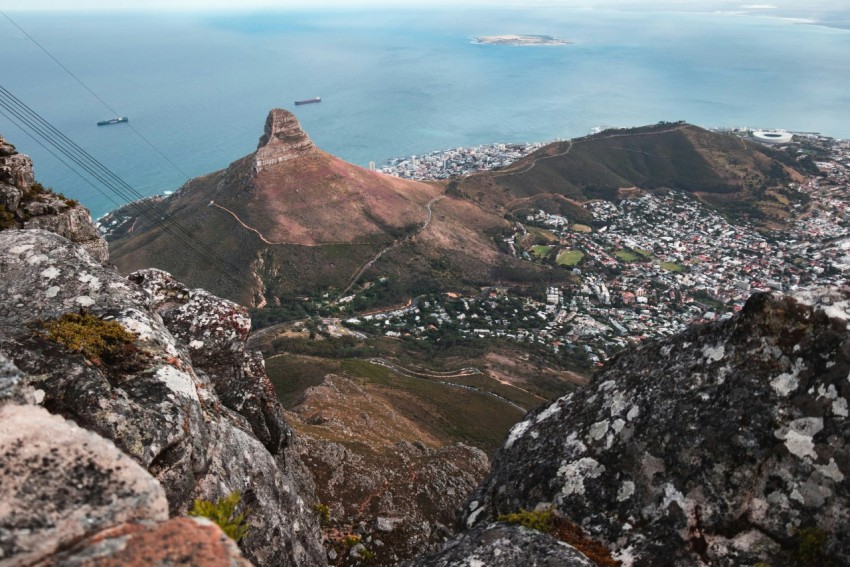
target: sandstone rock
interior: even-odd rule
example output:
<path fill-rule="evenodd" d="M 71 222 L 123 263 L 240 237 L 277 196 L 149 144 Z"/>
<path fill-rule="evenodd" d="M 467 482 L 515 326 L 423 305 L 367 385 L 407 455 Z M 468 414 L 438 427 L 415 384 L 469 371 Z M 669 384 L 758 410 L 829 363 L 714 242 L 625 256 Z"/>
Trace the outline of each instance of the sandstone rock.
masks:
<path fill-rule="evenodd" d="M 269 114 L 266 121 L 263 135 L 260 139 L 254 159 L 254 170 L 258 172 L 272 165 L 297 158 L 308 154 L 314 150 L 315 146 L 306 133 L 302 130 L 298 121 L 292 113 L 282 109 L 272 109 Z"/>
<path fill-rule="evenodd" d="M 96 226 L 92 221 L 88 210 L 79 205 L 76 205 L 62 209 L 57 208 L 57 212 L 38 216 L 32 216 L 22 224 L 24 229 L 37 228 L 47 230 L 55 233 L 81 245 L 91 256 L 101 263 L 105 263 L 108 259 L 108 246 L 106 242 L 100 235 Z"/>
<path fill-rule="evenodd" d="M 741 565 L 762 562 L 779 566 L 797 562 L 800 533 L 821 535 L 825 541 L 815 552 L 816 561 L 846 563 L 850 557 L 847 527 L 850 514 L 850 422 L 848 416 L 850 358 L 849 299 L 846 291 L 818 290 L 793 297 L 765 294 L 754 295 L 739 315 L 728 321 L 690 329 L 679 336 L 642 345 L 616 356 L 586 387 L 532 413 L 515 426 L 494 460 L 491 474 L 472 497 L 462 519 L 470 528 L 492 520 L 499 514 L 549 504 L 610 546 L 625 565 Z"/>
<path fill-rule="evenodd" d="M 150 474 L 107 440 L 41 408 L 36 406 L 7 404 L 0 407 L 0 557 L 5 565 L 29 565 L 42 560 L 68 545 L 108 527 L 127 522 L 167 519 L 167 502 L 161 486 Z"/>
<path fill-rule="evenodd" d="M 15 148 L 0 137 L 0 230 L 11 227 L 24 228 L 39 228 L 53 232 L 81 245 L 98 261 L 104 264 L 108 259 L 108 248 L 106 242 L 100 235 L 95 224 L 91 220 L 89 211 L 80 205 L 50 191 L 44 190 L 36 190 L 37 185 L 34 180 L 32 162 L 28 156 L 16 152 Z"/>
<path fill-rule="evenodd" d="M 185 514 L 195 498 L 214 500 L 236 490 L 242 491 L 244 505 L 252 510 L 250 534 L 240 543 L 247 557 L 260 565 L 320 565 L 326 563 L 317 524 L 308 504 L 315 500 L 312 485 L 297 455 L 279 443 L 265 443 L 280 450 L 273 454 L 256 438 L 249 410 L 246 417 L 222 401 L 206 373 L 193 367 L 190 345 L 174 338 L 160 315 L 151 310 L 151 295 L 110 268 L 103 267 L 80 247 L 59 236 L 40 230 L 10 230 L 0 232 L 0 265 L 5 276 L 0 282 L 0 347 L 28 376 L 25 383 L 44 392 L 43 406 L 107 438 L 152 473 L 164 486 L 172 515 Z M 110 363 L 90 360 L 42 337 L 37 319 L 51 319 L 82 308 L 99 317 L 114 320 L 137 336 L 121 359 Z M 195 329 L 228 329 L 233 323 L 222 300 L 196 293 L 197 300 L 179 313 L 203 323 Z M 253 400 L 265 387 L 265 375 L 256 370 L 239 372 L 239 380 L 229 383 L 231 399 L 244 398 L 262 406 L 270 400 Z M 232 365 L 244 365 L 244 347 L 226 342 L 228 335 L 235 344 L 244 340 L 242 330 L 216 335 L 222 350 L 233 354 Z"/>
<path fill-rule="evenodd" d="M 438 554 L 419 558 L 407 564 L 407 567 L 456 567 L 477 565 L 491 567 L 596 567 L 596 565 L 573 547 L 541 532 L 516 525 L 495 523 L 488 525 L 480 525 L 455 537 Z"/>
<path fill-rule="evenodd" d="M 395 524 L 401 521 L 401 518 L 390 518 L 379 516 L 375 520 L 375 528 L 379 531 L 388 533 L 393 531 Z"/>
<path fill-rule="evenodd" d="M 145 567 L 155 565 L 180 565 L 204 567 L 251 567 L 251 563 L 244 558 L 235 543 L 210 521 L 198 518 L 177 518 L 151 526 L 130 523 L 106 530 L 78 544 L 71 550 L 50 558 L 45 564 L 66 567 Z"/>

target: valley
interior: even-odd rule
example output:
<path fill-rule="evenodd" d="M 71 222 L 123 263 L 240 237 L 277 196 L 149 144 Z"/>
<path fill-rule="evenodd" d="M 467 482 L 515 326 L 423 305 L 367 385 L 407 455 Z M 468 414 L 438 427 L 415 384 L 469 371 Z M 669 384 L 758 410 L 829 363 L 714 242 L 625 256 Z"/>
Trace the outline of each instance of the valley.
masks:
<path fill-rule="evenodd" d="M 541 146 L 513 162 L 494 165 L 485 152 L 504 152 L 497 145 L 475 154 L 453 150 L 454 162 L 439 154 L 419 160 L 399 160 L 392 173 L 412 180 L 353 167 L 315 148 L 290 114 L 272 111 L 257 153 L 185 186 L 160 204 L 250 267 L 250 287 L 232 287 L 178 249 L 172 254 L 168 236 L 125 207 L 104 219 L 114 261 L 125 270 L 149 261 L 251 306 L 254 331 L 247 346 L 262 351 L 268 376 L 299 439 L 297 449 L 314 479 L 320 502 L 328 502 L 330 518 L 323 527 L 326 548 L 334 565 L 353 564 L 345 534 L 359 534 L 365 554 L 377 553 L 377 565 L 392 565 L 425 550 L 435 550 L 452 535 L 452 514 L 487 472 L 488 462 L 523 415 L 584 385 L 595 371 L 629 348 L 675 336 L 696 324 L 731 320 L 754 292 L 841 284 L 848 265 L 847 212 L 848 148 L 822 137 L 798 138 L 792 149 L 766 148 L 738 134 L 711 132 L 683 123 L 662 123 Z M 446 168 L 476 167 L 484 170 L 440 179 Z"/>

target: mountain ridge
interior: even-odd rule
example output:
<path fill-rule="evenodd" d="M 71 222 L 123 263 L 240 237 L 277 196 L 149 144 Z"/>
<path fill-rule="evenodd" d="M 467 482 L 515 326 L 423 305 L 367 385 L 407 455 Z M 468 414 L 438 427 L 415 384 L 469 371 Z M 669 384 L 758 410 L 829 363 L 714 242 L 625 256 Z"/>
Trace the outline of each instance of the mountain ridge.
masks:
<path fill-rule="evenodd" d="M 238 286 L 222 280 L 213 267 L 197 263 L 168 235 L 138 214 L 130 204 L 100 220 L 107 231 L 113 262 L 125 272 L 153 265 L 247 305 L 274 305 L 285 298 L 309 294 L 319 288 L 342 292 L 379 258 L 407 291 L 416 278 L 433 274 L 429 262 L 451 261 L 458 272 L 483 285 L 491 278 L 490 266 L 499 253 L 491 235 L 508 229 L 507 221 L 450 196 L 441 197 L 444 190 L 442 184 L 415 182 L 373 172 L 347 163 L 315 147 L 290 113 L 276 108 L 269 113 L 257 152 L 233 162 L 228 168 L 193 180 L 171 196 L 153 198 L 157 208 L 206 243 L 214 243 L 221 254 L 250 270 L 254 284 Z M 452 278 L 442 286 L 458 285 L 458 278 Z M 515 259 L 505 258 L 505 263 L 516 263 Z M 407 249 L 397 258 L 399 247 Z"/>
<path fill-rule="evenodd" d="M 158 206 L 249 272 L 250 285 L 225 283 L 212 267 L 193 260 L 179 245 L 126 206 L 103 219 L 114 261 L 123 272 L 153 265 L 247 305 L 276 307 L 319 292 L 338 298 L 383 276 L 392 279 L 392 290 L 379 304 L 396 305 L 425 290 L 471 290 L 495 283 L 520 286 L 557 281 L 565 275 L 506 252 L 503 240 L 514 222 L 539 209 L 563 215 L 574 222 L 592 222 L 592 213 L 582 206 L 593 199 L 615 200 L 631 195 L 674 188 L 688 192 L 731 217 L 781 226 L 793 204 L 802 202 L 803 195 L 785 186 L 802 176 L 778 159 L 782 155 L 751 142 L 682 123 L 666 123 L 634 129 L 607 131 L 580 139 L 550 144 L 498 171 L 483 172 L 439 183 L 413 182 L 373 172 L 348 164 L 316 147 L 290 113 L 279 109 L 270 111 L 256 152 L 232 163 L 227 169 L 193 180 L 172 196 L 155 198 Z"/>

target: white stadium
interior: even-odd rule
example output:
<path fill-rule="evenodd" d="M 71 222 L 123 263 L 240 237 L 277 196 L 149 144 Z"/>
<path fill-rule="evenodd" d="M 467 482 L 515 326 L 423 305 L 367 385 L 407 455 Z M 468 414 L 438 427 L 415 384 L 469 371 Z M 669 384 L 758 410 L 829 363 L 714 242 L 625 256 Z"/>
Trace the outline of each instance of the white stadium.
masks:
<path fill-rule="evenodd" d="M 790 133 L 783 130 L 758 130 L 752 132 L 753 139 L 765 144 L 775 145 L 786 144 L 792 142 L 793 135 Z"/>

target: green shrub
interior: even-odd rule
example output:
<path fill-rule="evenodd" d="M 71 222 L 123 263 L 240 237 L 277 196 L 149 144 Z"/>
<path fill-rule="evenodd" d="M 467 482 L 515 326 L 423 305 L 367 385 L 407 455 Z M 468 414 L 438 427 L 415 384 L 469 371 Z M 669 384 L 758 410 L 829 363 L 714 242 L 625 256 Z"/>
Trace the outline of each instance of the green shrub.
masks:
<path fill-rule="evenodd" d="M 15 228 L 17 227 L 17 223 L 14 216 L 4 205 L 0 204 L 0 230 Z"/>
<path fill-rule="evenodd" d="M 314 503 L 312 509 L 320 515 L 321 524 L 324 525 L 330 523 L 330 509 L 328 505 L 320 503 Z"/>
<path fill-rule="evenodd" d="M 87 358 L 96 362 L 113 359 L 136 340 L 136 334 L 127 331 L 119 322 L 103 320 L 89 313 L 66 313 L 57 319 L 42 323 L 47 339 L 63 345 L 70 350 L 81 353 Z"/>
<path fill-rule="evenodd" d="M 189 512 L 190 516 L 207 518 L 219 526 L 227 536 L 237 542 L 241 540 L 247 533 L 250 526 L 247 520 L 248 510 L 236 515 L 236 509 L 242 499 L 239 491 L 235 491 L 215 502 L 199 499 L 194 500 L 193 509 Z"/>
<path fill-rule="evenodd" d="M 522 509 L 517 513 L 505 514 L 498 517 L 498 521 L 503 521 L 514 524 L 519 524 L 525 527 L 547 533 L 554 531 L 555 527 L 552 508 L 538 511 L 530 511 Z"/>

